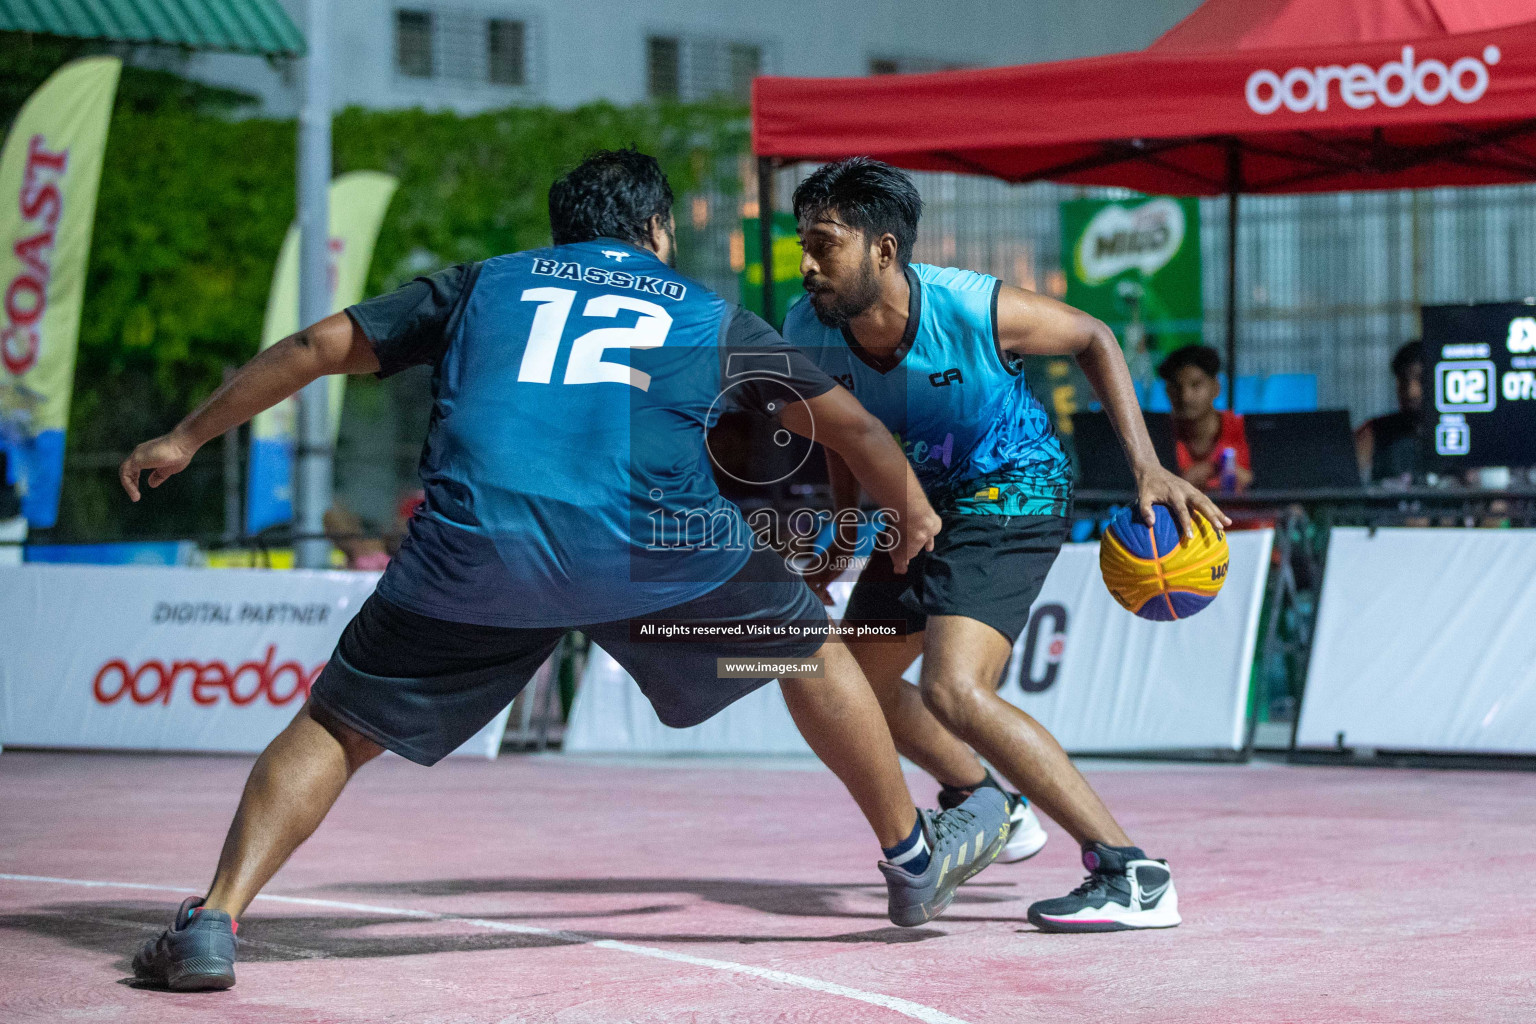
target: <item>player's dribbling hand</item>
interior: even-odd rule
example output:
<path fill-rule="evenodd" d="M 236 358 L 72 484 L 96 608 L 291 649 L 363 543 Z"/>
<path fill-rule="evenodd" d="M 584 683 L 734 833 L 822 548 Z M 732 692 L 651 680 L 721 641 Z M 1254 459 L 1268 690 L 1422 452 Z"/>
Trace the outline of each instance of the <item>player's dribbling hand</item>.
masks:
<path fill-rule="evenodd" d="M 890 552 L 896 573 L 906 573 L 909 561 L 923 551 L 932 551 L 935 539 L 942 527 L 942 520 L 924 501 L 925 510 L 902 520 L 899 524 L 900 543 Z"/>
<path fill-rule="evenodd" d="M 140 474 L 147 470 L 151 471 L 148 481 L 150 487 L 157 487 L 167 479 L 185 468 L 197 449 L 177 433 L 173 432 L 140 444 L 120 466 L 120 482 L 132 501 L 137 502 L 140 498 Z"/>
<path fill-rule="evenodd" d="M 1192 538 L 1195 527 L 1192 513 L 1198 511 L 1217 531 L 1218 536 L 1224 535 L 1225 528 L 1231 525 L 1231 521 L 1205 493 L 1188 481 L 1160 466 L 1154 466 L 1137 473 L 1137 504 L 1144 523 L 1153 523 L 1153 506 L 1160 504 L 1168 508 L 1185 539 Z"/>
<path fill-rule="evenodd" d="M 832 561 L 829 551 L 828 564 L 816 571 L 805 574 L 804 579 L 813 592 L 824 605 L 829 607 L 836 603 L 828 589 L 831 582 L 835 581 L 842 573 L 842 569 Z"/>

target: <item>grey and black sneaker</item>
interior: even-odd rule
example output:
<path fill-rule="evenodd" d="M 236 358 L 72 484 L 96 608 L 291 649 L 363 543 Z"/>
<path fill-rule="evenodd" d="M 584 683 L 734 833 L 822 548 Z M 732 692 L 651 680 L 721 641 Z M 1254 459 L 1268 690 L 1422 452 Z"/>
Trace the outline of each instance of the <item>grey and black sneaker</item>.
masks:
<path fill-rule="evenodd" d="M 1174 927 L 1182 922 L 1177 907 L 1177 895 L 1166 860 L 1151 860 L 1137 847 L 1110 847 L 1095 842 L 1083 850 L 1083 861 L 1090 873 L 1083 883 L 1065 897 L 1037 902 L 1028 909 L 1027 919 L 1044 932 L 1096 932 Z"/>
<path fill-rule="evenodd" d="M 235 984 L 236 926 L 227 913 L 202 909 L 203 897 L 189 897 L 179 907 L 171 926 L 154 939 L 145 941 L 132 961 L 135 979 L 179 991 L 226 990 Z"/>
<path fill-rule="evenodd" d="M 1010 833 L 1007 842 L 996 859 L 1003 863 L 1012 863 L 1028 859 L 1039 853 L 1048 840 L 1048 836 L 1027 799 L 1020 794 L 1006 792 L 1010 817 Z M 939 804 L 942 810 L 960 805 L 963 792 L 944 787 L 939 790 Z"/>
<path fill-rule="evenodd" d="M 883 860 L 878 865 L 887 880 L 890 920 L 898 926 L 915 927 L 935 918 L 947 908 L 959 886 L 993 861 L 1006 843 L 1010 828 L 1006 797 L 1002 790 L 984 786 L 955 808 L 937 813 L 920 809 L 919 814 L 930 849 L 930 861 L 926 871 L 919 876 Z"/>

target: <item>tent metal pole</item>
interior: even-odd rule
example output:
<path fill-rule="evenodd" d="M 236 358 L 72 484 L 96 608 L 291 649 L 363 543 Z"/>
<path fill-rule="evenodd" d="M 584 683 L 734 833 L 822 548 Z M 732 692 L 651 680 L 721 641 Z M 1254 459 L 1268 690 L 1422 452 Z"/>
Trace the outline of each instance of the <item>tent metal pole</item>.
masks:
<path fill-rule="evenodd" d="M 757 165 L 760 250 L 759 254 L 762 273 L 762 288 L 763 318 L 776 328 L 780 326 L 775 320 L 776 311 L 774 289 L 772 224 L 773 220 L 774 175 L 775 171 L 773 158 L 759 156 Z"/>
<path fill-rule="evenodd" d="M 1229 410 L 1235 412 L 1235 394 L 1238 371 L 1237 352 L 1237 261 L 1239 198 L 1242 184 L 1241 171 L 1241 154 L 1237 141 L 1233 140 L 1228 144 L 1227 159 L 1228 210 L 1227 215 L 1227 260 L 1225 325 L 1226 331 L 1227 406 Z"/>

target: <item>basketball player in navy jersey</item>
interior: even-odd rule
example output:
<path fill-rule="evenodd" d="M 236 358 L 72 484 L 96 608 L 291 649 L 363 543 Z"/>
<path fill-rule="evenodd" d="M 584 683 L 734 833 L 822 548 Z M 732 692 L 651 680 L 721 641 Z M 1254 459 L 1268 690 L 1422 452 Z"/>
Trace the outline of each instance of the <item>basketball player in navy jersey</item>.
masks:
<path fill-rule="evenodd" d="M 880 840 L 892 922 L 917 926 L 945 909 L 958 885 L 996 857 L 1008 835 L 1007 800 L 995 789 L 936 815 L 914 809 L 879 705 L 847 649 L 826 635 L 826 612 L 806 583 L 752 536 L 738 508 L 720 496 L 705 456 L 704 438 L 725 389 L 839 452 L 863 485 L 900 519 L 899 565 L 929 546 L 940 524 L 900 450 L 879 422 L 760 320 L 673 270 L 672 193 L 655 159 L 631 150 L 596 154 L 552 186 L 549 203 L 554 247 L 455 266 L 332 316 L 260 353 L 170 434 L 139 446 L 120 468 L 123 487 L 136 502 L 143 471 L 153 487 L 184 468 L 200 446 L 328 373 L 393 373 L 411 365 L 432 364 L 434 408 L 420 469 L 427 499 L 377 589 L 348 625 L 302 711 L 255 762 L 207 895 L 185 900 L 168 930 L 143 945 L 133 964 L 139 978 L 184 991 L 234 985 L 235 921 L 268 880 L 320 823 L 354 771 L 386 749 L 429 766 L 463 743 L 512 700 L 569 629 L 578 626 L 632 674 L 664 723 L 681 728 L 702 722 L 770 678 L 717 676 L 717 658 L 821 658 L 825 678 L 781 678 L 788 709 L 810 746 L 845 784 Z M 699 639 L 647 642 L 641 628 L 648 620 L 730 631 L 748 622 L 776 631 L 769 640 Z M 734 364 L 767 362 L 771 373 L 732 381 Z"/>
<path fill-rule="evenodd" d="M 1033 904 L 1028 916 L 1041 930 L 1092 931 L 1170 927 L 1180 923 L 1170 870 L 1134 845 L 1047 729 L 996 694 L 998 682 L 1069 526 L 1070 466 L 1045 411 L 1026 386 L 1019 359 L 1028 355 L 1076 356 L 1114 424 L 1137 479 L 1138 504 L 1148 522 L 1153 504 L 1166 504 L 1187 535 L 1195 509 L 1218 529 L 1230 523 L 1207 497 L 1157 463 L 1121 349 L 1105 324 L 1060 302 L 973 272 L 910 263 L 922 202 L 909 177 L 884 163 L 856 157 L 822 167 L 801 183 L 794 194 L 807 299 L 789 311 L 784 336 L 848 389 L 898 437 L 944 524 L 932 550 L 918 554 L 904 575 L 878 544 L 851 594 L 844 623 L 905 620 L 905 644 L 858 639 L 849 643 L 879 697 L 899 750 L 941 782 L 940 806 L 953 806 L 994 783 L 973 749 L 1079 842 L 1090 877 L 1069 896 Z M 1022 860 L 1043 847 L 1046 835 L 1024 799 L 1009 798 L 1014 830 L 1001 859 Z M 859 484 L 837 452 L 826 452 L 838 515 L 858 507 Z M 840 571 L 835 559 L 811 578 L 820 590 Z M 901 678 L 921 653 L 919 686 Z M 841 529 L 837 537 L 846 556 L 853 537 Z"/>

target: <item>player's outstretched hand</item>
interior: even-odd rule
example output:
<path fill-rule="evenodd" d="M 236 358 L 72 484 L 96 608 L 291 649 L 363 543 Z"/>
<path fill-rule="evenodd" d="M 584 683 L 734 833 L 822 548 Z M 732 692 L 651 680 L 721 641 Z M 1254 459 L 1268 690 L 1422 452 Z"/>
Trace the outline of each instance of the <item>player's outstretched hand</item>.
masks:
<path fill-rule="evenodd" d="M 829 561 L 827 565 L 813 572 L 806 573 L 804 577 L 807 583 L 823 605 L 831 607 L 835 602 L 828 589 L 829 585 L 839 577 L 843 571 L 841 567 L 832 562 L 829 556 Z"/>
<path fill-rule="evenodd" d="M 942 527 L 941 519 L 924 501 L 922 510 L 899 522 L 899 544 L 890 552 L 896 573 L 906 573 L 909 561 L 923 551 L 932 551 L 935 539 Z"/>
<path fill-rule="evenodd" d="M 1155 466 L 1137 474 L 1138 506 L 1144 523 L 1154 522 L 1153 506 L 1159 504 L 1166 506 L 1180 527 L 1181 535 L 1186 539 L 1193 536 L 1194 526 L 1192 512 L 1197 511 L 1222 535 L 1232 522 L 1208 496 L 1188 481 L 1160 466 Z"/>
<path fill-rule="evenodd" d="M 140 474 L 147 470 L 151 471 L 148 481 L 150 487 L 157 487 L 167 479 L 185 468 L 197 450 L 177 433 L 173 432 L 140 444 L 120 466 L 120 482 L 132 501 L 137 502 L 140 498 Z"/>

